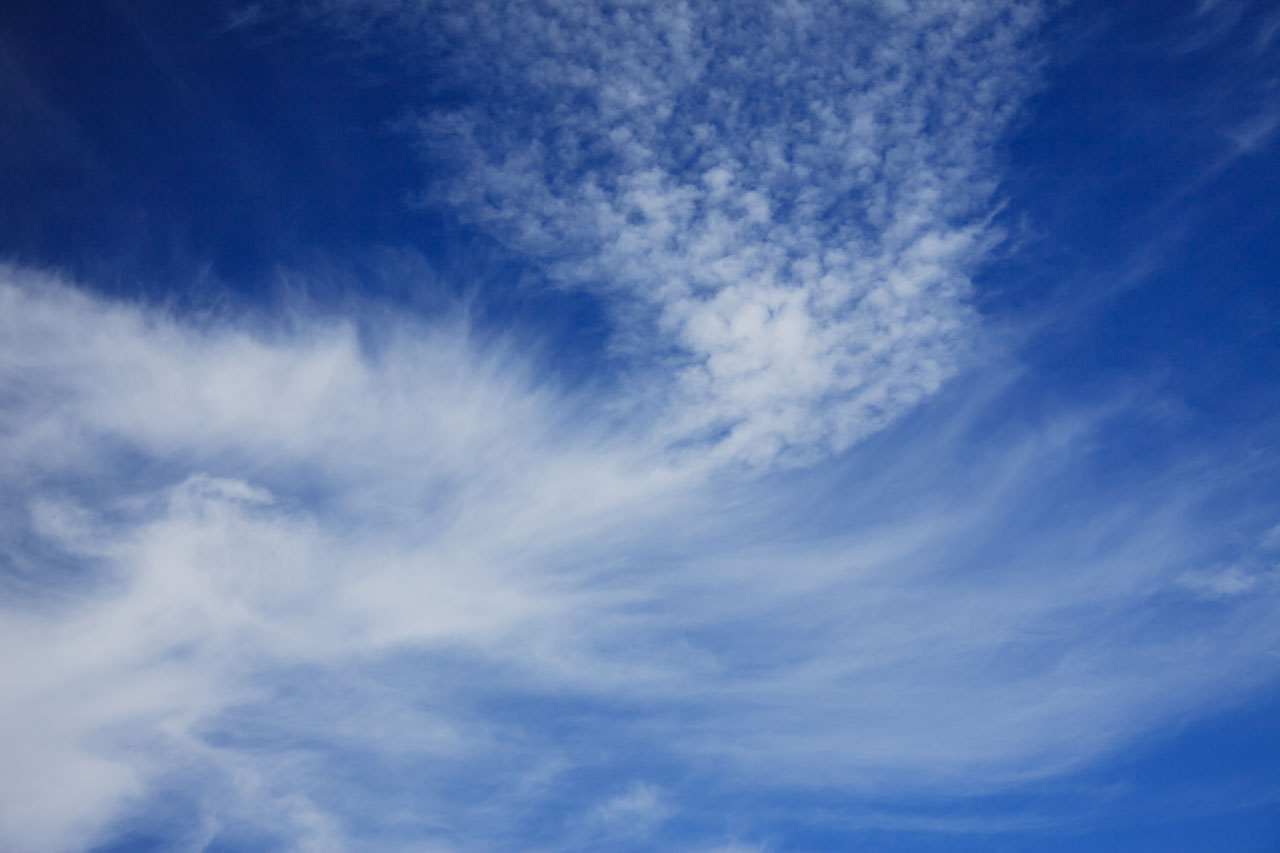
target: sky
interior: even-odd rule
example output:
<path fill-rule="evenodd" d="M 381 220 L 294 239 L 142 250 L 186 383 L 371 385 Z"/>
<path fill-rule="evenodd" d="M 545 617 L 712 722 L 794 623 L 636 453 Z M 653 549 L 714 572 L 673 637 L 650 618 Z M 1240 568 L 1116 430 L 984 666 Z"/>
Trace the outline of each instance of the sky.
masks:
<path fill-rule="evenodd" d="M 1274 851 L 1280 848 L 1280 119 L 1280 12 L 1267 0 L 779 0 L 775 3 L 553 0 L 70 0 L 7 6 L 0 17 L 0 850 L 25 851 L 690 851 Z"/>

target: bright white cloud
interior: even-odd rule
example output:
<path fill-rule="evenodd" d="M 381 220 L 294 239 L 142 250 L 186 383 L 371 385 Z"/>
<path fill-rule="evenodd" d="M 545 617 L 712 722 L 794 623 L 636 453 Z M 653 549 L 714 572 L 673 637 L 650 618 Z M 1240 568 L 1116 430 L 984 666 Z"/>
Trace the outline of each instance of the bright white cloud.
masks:
<path fill-rule="evenodd" d="M 513 354 L 480 347 L 453 323 L 388 325 L 371 353 L 343 323 L 303 318 L 287 331 L 237 318 L 178 321 L 153 308 L 107 301 L 30 272 L 8 268 L 2 293 L 4 528 L 12 547 L 0 633 L 4 768 L 0 827 L 27 850 L 78 849 L 166 789 L 192 792 L 198 839 L 251 825 L 310 849 L 360 847 L 359 827 L 446 849 L 510 844 L 530 819 L 564 810 L 563 835 L 629 844 L 656 831 L 694 794 L 646 780 L 622 791 L 576 792 L 573 773 L 602 761 L 627 763 L 630 749 L 722 769 L 722 778 L 859 789 L 985 791 L 1080 763 L 1167 718 L 1235 695 L 1274 669 L 1276 583 L 1262 556 L 1227 596 L 1190 584 L 1222 537 L 1206 535 L 1197 508 L 1213 479 L 1190 470 L 1160 499 L 1136 483 L 1084 488 L 1077 472 L 1115 411 L 1083 412 L 991 430 L 980 426 L 991 392 L 932 407 L 925 426 L 896 432 L 828 469 L 785 475 L 712 474 L 702 461 L 668 451 L 654 422 L 619 432 L 587 402 L 533 382 Z"/>
<path fill-rule="evenodd" d="M 368 38 L 404 38 L 405 50 L 435 58 L 434 72 L 474 87 L 474 103 L 425 109 L 411 124 L 430 156 L 458 174 L 428 190 L 428 201 L 453 207 L 526 253 L 543 258 L 561 282 L 601 292 L 615 306 L 623 345 L 647 364 L 663 353 L 672 440 L 715 439 L 720 456 L 756 463 L 812 458 L 813 452 L 840 448 L 894 420 L 953 376 L 972 344 L 969 273 L 1000 234 L 989 225 L 995 181 L 992 150 L 1034 76 L 1035 58 L 1025 44 L 1041 14 L 1035 2 L 719 3 L 482 3 L 448 8 L 356 1 L 328 4 Z"/>

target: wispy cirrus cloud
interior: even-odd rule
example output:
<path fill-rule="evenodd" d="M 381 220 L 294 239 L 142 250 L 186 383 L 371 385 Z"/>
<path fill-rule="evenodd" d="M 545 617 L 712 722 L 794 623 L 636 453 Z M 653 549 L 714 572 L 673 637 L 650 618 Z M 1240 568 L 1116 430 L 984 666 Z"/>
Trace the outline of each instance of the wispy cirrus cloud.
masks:
<path fill-rule="evenodd" d="M 536 656 L 537 641 L 516 626 L 535 611 L 576 607 L 572 576 L 585 567 L 552 559 L 545 574 L 526 570 L 564 547 L 584 561 L 608 555 L 609 527 L 625 519 L 628 537 L 646 502 L 678 476 L 606 447 L 582 428 L 562 429 L 575 408 L 560 395 L 553 406 L 519 366 L 473 349 L 453 328 L 388 330 L 373 361 L 347 324 L 312 323 L 272 341 L 213 319 L 205 327 L 177 322 L 147 309 L 101 302 L 43 276 L 6 269 L 4 343 L 6 527 L 13 542 L 7 586 L 5 729 L 11 736 L 5 835 L 43 849 L 82 844 L 80 817 L 93 829 L 171 768 L 226 754 L 203 745 L 198 730 L 233 708 L 268 700 L 276 682 L 260 676 L 297 667 L 355 668 L 362 656 L 438 642 L 475 652 L 488 643 L 519 643 Z M 362 730 L 371 721 L 277 706 L 270 719 L 293 718 L 288 737 L 333 725 L 358 741 L 377 734 Z M 391 737 L 398 751 L 429 742 L 421 717 L 409 710 Z M 394 721 L 395 707 L 340 689 L 338 698 Z M 569 541 L 589 533 L 590 544 L 578 552 Z M 607 507 L 616 498 L 631 506 L 620 514 Z M 232 777 L 242 773 L 234 760 L 221 768 Z"/>
<path fill-rule="evenodd" d="M 170 808 L 197 850 L 206 840 L 258 832 L 313 850 L 438 842 L 443 850 L 503 846 L 648 845 L 701 798 L 817 784 L 855 791 L 985 792 L 1075 766 L 1178 714 L 1211 706 L 1274 671 L 1276 594 L 1271 521 L 1240 514 L 1233 529 L 1258 543 L 1225 557 L 1204 508 L 1230 481 L 1217 459 L 1097 484 L 1096 445 L 1131 404 L 1017 419 L 993 430 L 990 412 L 1006 396 L 999 383 L 937 402 L 830 468 L 776 475 L 717 475 L 666 445 L 656 421 L 622 433 L 571 392 L 539 385 L 507 349 L 480 346 L 453 323 L 382 326 L 371 352 L 345 323 L 315 317 L 270 330 L 246 317 L 180 321 L 154 308 L 103 301 L 44 276 L 9 268 L 4 289 L 5 527 L 11 543 L 4 626 L 5 835 L 32 849 L 71 849 L 129 827 L 135 808 L 155 815 L 161 789 L 184 792 Z M 630 767 L 632 783 L 594 788 L 590 778 L 608 767 Z M 679 768 L 696 766 L 704 778 L 693 787 Z"/>

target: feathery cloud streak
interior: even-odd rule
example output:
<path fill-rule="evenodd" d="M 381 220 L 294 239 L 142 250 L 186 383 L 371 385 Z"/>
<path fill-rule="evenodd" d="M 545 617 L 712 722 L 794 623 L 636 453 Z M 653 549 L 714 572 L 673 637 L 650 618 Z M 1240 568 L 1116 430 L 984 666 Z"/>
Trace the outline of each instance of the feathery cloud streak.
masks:
<path fill-rule="evenodd" d="M 1118 412 L 1095 411 L 988 432 L 989 395 L 943 406 L 911 430 L 827 470 L 759 482 L 751 476 L 708 477 L 651 441 L 597 430 L 580 400 L 532 382 L 526 370 L 448 326 L 386 326 L 370 354 L 345 323 L 305 320 L 290 331 L 244 331 L 245 321 L 179 322 L 152 309 L 106 302 L 11 268 L 4 289 L 5 527 L 12 549 L 4 625 L 5 836 L 33 849 L 79 848 L 168 787 L 188 792 L 192 843 L 249 826 L 316 850 L 437 838 L 445 846 L 648 844 L 693 791 L 667 792 L 636 755 L 715 766 L 708 789 L 733 790 L 726 778 L 769 779 L 772 785 L 832 784 L 855 790 L 985 791 L 1070 767 L 1169 717 L 1238 693 L 1275 668 L 1275 543 L 1264 537 L 1227 562 L 1200 509 L 1223 484 L 1205 476 L 1209 461 L 1163 475 L 1176 486 L 1153 502 L 1151 476 L 1086 490 L 1092 447 Z M 635 767 L 635 782 L 591 795 L 575 779 L 601 766 Z M 1258 519 L 1241 516 L 1236 532 L 1257 531 Z"/>

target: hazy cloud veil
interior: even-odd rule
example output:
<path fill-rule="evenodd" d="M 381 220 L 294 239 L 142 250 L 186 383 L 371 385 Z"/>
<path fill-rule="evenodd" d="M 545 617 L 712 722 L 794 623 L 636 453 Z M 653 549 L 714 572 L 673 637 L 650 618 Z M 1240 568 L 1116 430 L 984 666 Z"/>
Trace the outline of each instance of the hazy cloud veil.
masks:
<path fill-rule="evenodd" d="M 585 290 L 606 307 L 621 375 L 604 389 L 559 378 L 553 353 L 530 354 L 519 335 L 477 334 L 460 315 L 393 319 L 371 304 L 336 312 L 302 302 L 287 320 L 237 308 L 197 315 L 94 294 L 60 274 L 0 266 L 0 523 L 7 543 L 0 608 L 0 833 L 20 850 L 83 850 L 147 824 L 186 849 L 684 849 L 765 849 L 744 803 L 817 786 L 858 802 L 895 795 L 953 798 L 987 794 L 1078 767 L 1169 720 L 1229 701 L 1276 673 L 1278 519 L 1230 494 L 1251 475 L 1230 446 L 1153 469 L 1110 466 L 1101 456 L 1110 430 L 1144 429 L 1166 415 L 1159 399 L 1131 390 L 1015 408 L 1009 398 L 1034 384 L 977 309 L 973 276 L 999 243 L 999 143 L 1037 80 L 1041 3 L 974 0 L 749 3 L 329 2 L 298 11 L 268 5 L 238 12 L 236 32 L 289 16 L 328 27 L 440 80 L 408 104 L 396 131 L 421 150 L 428 177 L 405 192 L 494 236 L 559 287 Z"/>

